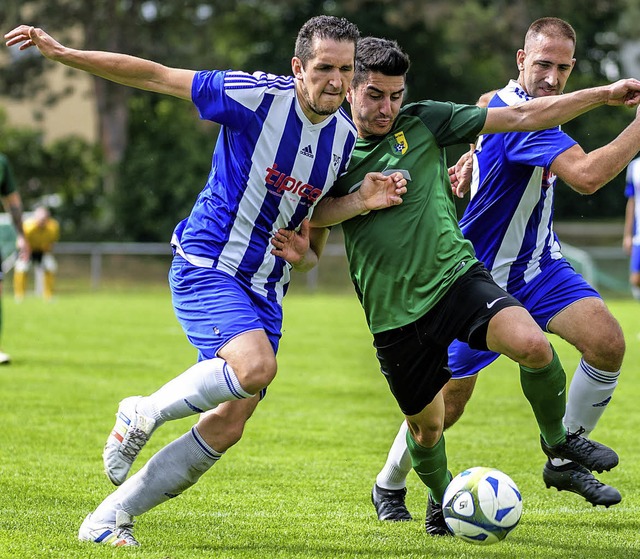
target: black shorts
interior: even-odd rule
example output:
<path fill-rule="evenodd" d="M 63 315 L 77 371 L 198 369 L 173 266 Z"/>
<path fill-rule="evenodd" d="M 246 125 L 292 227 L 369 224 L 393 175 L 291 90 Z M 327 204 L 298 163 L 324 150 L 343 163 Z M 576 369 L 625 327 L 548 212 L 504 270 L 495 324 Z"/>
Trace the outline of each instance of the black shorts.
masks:
<path fill-rule="evenodd" d="M 489 320 L 502 309 L 514 306 L 522 306 L 517 300 L 497 285 L 490 274 L 481 263 L 477 263 L 453 284 L 446 294 L 430 311 L 414 322 L 402 327 L 374 334 L 374 344 L 382 371 L 403 413 L 408 416 L 417 414 L 432 401 L 452 375 L 447 364 L 448 347 L 455 338 L 468 343 L 472 348 L 486 350 L 486 337 Z"/>

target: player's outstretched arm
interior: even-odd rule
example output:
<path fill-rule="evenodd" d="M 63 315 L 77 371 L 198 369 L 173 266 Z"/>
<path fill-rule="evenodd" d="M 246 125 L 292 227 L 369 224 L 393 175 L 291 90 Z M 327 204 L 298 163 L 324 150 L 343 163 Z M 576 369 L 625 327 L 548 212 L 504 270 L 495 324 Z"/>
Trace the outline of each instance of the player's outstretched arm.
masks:
<path fill-rule="evenodd" d="M 335 198 L 324 196 L 314 209 L 311 221 L 312 227 L 326 227 L 340 223 L 358 215 L 364 214 L 370 211 L 388 208 L 402 203 L 402 198 L 407 190 L 407 180 L 399 171 L 388 175 L 378 172 L 372 172 L 366 174 L 363 182 L 357 190 L 347 195 Z"/>
<path fill-rule="evenodd" d="M 481 133 L 540 130 L 560 125 L 592 109 L 602 105 L 614 105 L 637 106 L 640 102 L 640 81 L 633 79 L 623 79 L 609 85 L 580 90 L 572 93 L 537 98 L 511 106 L 488 109 L 486 121 Z"/>
<path fill-rule="evenodd" d="M 189 70 L 170 68 L 148 60 L 123 54 L 100 51 L 87 51 L 69 48 L 61 44 L 40 28 L 25 25 L 21 25 L 4 35 L 7 46 L 19 45 L 20 50 L 36 47 L 46 58 L 115 82 L 140 89 L 166 94 L 189 100 L 191 99 L 191 85 L 195 71 Z"/>
<path fill-rule="evenodd" d="M 556 157 L 550 168 L 552 172 L 562 179 L 565 183 L 578 192 L 587 195 L 592 194 L 608 183 L 621 172 L 637 154 L 640 150 L 640 115 L 636 109 L 636 117 L 613 141 L 586 154 L 578 144 L 573 146 Z"/>

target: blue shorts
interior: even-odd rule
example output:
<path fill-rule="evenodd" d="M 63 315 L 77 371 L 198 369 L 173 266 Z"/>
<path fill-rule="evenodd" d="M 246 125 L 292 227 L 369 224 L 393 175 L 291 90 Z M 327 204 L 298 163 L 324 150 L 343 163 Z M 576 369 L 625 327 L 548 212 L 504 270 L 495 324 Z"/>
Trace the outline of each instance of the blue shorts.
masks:
<path fill-rule="evenodd" d="M 191 344 L 198 350 L 198 361 L 215 358 L 220 349 L 234 338 L 244 333 L 255 330 L 264 330 L 271 343 L 274 353 L 277 353 L 282 327 L 282 307 L 249 289 L 227 273 L 211 268 L 198 267 L 191 264 L 179 255 L 175 255 L 169 273 L 169 281 L 175 314 Z"/>
<path fill-rule="evenodd" d="M 640 244 L 633 244 L 631 249 L 630 268 L 630 273 L 640 273 Z"/>
<path fill-rule="evenodd" d="M 525 307 L 543 331 L 548 332 L 549 322 L 559 313 L 574 303 L 585 298 L 596 297 L 600 298 L 599 293 L 583 279 L 565 259 L 559 259 L 547 268 L 531 282 L 513 294 Z M 475 375 L 498 358 L 499 354 L 494 352 L 471 349 L 468 344 L 455 340 L 449 347 L 449 366 L 452 372 L 452 378 L 463 378 Z"/>

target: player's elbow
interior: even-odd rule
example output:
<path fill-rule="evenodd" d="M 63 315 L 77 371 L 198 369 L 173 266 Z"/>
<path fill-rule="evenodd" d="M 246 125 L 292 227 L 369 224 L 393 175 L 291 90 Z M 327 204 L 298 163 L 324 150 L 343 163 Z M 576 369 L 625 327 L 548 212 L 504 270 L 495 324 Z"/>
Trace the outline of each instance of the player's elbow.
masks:
<path fill-rule="evenodd" d="M 591 195 L 598 191 L 607 182 L 606 180 L 592 174 L 586 173 L 582 173 L 578 176 L 569 179 L 565 179 L 565 182 L 575 191 L 583 195 Z"/>

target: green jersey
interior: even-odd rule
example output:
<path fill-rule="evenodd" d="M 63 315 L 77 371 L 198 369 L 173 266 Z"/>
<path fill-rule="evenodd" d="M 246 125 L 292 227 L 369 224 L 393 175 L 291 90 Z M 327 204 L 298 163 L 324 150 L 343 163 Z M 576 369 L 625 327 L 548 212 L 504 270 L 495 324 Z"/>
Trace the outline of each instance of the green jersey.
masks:
<path fill-rule="evenodd" d="M 17 190 L 16 189 L 15 180 L 13 174 L 12 169 L 8 160 L 4 154 L 0 154 L 0 196 L 6 196 Z"/>
<path fill-rule="evenodd" d="M 400 205 L 354 217 L 342 223 L 351 277 L 373 334 L 410 324 L 428 312 L 448 290 L 452 283 L 477 261 L 471 243 L 464 239 L 459 227 L 449 178 L 444 146 L 464 143 L 473 143 L 484 125 L 487 109 L 471 106 L 429 101 L 406 105 L 400 112 L 391 131 L 384 137 L 358 139 L 347 172 L 338 179 L 328 194 L 337 198 L 358 189 L 366 173 L 374 171 L 389 173 L 400 170 L 407 179 L 407 191 Z"/>

